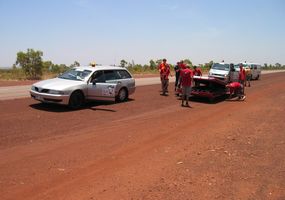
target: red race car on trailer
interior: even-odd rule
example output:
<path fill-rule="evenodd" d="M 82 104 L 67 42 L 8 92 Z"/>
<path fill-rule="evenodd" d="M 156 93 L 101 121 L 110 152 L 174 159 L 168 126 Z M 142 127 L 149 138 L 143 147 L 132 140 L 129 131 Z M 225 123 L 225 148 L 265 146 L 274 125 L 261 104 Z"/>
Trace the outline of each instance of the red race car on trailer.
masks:
<path fill-rule="evenodd" d="M 227 84 L 225 81 L 211 77 L 206 77 L 194 76 L 193 79 L 194 83 L 194 87 L 192 89 L 191 95 L 194 96 L 201 97 L 205 97 L 210 99 L 210 101 L 214 100 L 216 98 L 227 94 L 228 88 L 227 90 L 226 85 Z"/>
<path fill-rule="evenodd" d="M 225 81 L 221 80 L 211 77 L 206 77 L 194 76 L 193 79 L 194 85 L 192 88 L 191 96 L 202 97 L 207 98 L 211 101 L 213 101 L 215 98 L 223 96 L 227 94 L 228 88 L 227 90 L 226 85 L 227 84 Z M 177 91 L 179 96 L 180 93 L 181 95 L 181 89 L 180 89 Z"/>

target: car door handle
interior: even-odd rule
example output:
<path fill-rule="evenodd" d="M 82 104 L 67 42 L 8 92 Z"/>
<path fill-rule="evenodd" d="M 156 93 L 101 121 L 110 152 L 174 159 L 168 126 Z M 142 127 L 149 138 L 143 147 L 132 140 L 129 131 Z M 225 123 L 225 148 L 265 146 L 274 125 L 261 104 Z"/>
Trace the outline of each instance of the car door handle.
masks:
<path fill-rule="evenodd" d="M 118 80 L 117 84 L 121 84 L 123 82 L 119 81 Z"/>

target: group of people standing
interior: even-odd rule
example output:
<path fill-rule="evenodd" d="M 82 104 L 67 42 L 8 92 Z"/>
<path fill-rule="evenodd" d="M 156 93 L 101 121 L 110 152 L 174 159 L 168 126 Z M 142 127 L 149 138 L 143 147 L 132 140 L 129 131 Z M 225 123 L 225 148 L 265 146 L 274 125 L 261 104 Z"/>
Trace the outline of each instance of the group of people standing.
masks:
<path fill-rule="evenodd" d="M 185 64 L 183 60 L 179 62 L 176 63 L 178 64 L 174 67 L 175 73 L 175 91 L 176 91 L 181 88 L 182 88 L 182 101 L 181 106 L 191 107 L 189 104 L 188 100 L 191 93 L 193 76 L 202 76 L 202 73 L 200 69 L 195 66 L 193 66 L 193 70 L 190 69 L 190 66 Z M 158 66 L 160 74 L 161 83 L 162 89 L 162 95 L 167 95 L 168 91 L 169 79 L 169 75 L 172 76 L 171 72 L 170 71 L 170 67 L 166 59 L 163 59 L 162 63 Z"/>
<path fill-rule="evenodd" d="M 174 68 L 175 72 L 175 92 L 179 92 L 176 90 L 180 90 L 182 94 L 182 98 L 181 107 L 191 107 L 188 100 L 191 93 L 193 82 L 193 76 L 202 76 L 202 71 L 194 65 L 192 70 L 189 65 L 185 64 L 183 60 L 176 64 Z M 240 101 L 245 99 L 245 92 L 244 88 L 248 85 L 250 88 L 251 72 L 249 67 L 244 68 L 242 63 L 240 64 L 240 68 L 238 80 L 234 82 L 229 79 L 229 83 L 225 86 L 230 89 L 230 99 L 234 93 Z M 158 67 L 160 74 L 162 94 L 160 95 L 167 95 L 169 91 L 168 92 L 169 80 L 169 76 L 172 76 L 170 69 L 170 65 L 168 64 L 166 59 L 163 59 L 162 63 Z M 232 64 L 231 69 L 234 70 L 234 66 Z"/>

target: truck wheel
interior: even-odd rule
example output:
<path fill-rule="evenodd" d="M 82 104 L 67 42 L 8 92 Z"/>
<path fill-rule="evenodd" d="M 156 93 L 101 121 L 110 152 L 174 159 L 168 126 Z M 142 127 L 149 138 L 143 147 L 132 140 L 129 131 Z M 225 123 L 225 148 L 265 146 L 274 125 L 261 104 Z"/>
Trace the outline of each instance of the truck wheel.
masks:
<path fill-rule="evenodd" d="M 83 96 L 82 92 L 78 91 L 76 91 L 72 93 L 69 100 L 69 107 L 73 109 L 78 109 L 82 107 L 84 103 L 84 94 Z"/>

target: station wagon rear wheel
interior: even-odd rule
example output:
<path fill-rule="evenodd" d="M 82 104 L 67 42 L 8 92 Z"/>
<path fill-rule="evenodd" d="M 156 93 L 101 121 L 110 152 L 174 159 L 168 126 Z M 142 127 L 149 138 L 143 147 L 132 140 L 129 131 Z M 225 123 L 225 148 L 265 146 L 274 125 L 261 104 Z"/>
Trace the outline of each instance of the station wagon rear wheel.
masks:
<path fill-rule="evenodd" d="M 83 96 L 82 92 L 78 91 L 76 91 L 72 93 L 69 100 L 69 107 L 73 109 L 79 109 L 84 103 L 84 94 Z"/>
<path fill-rule="evenodd" d="M 126 101 L 128 98 L 128 91 L 124 88 L 120 89 L 120 90 L 116 98 L 117 101 L 120 102 Z"/>

